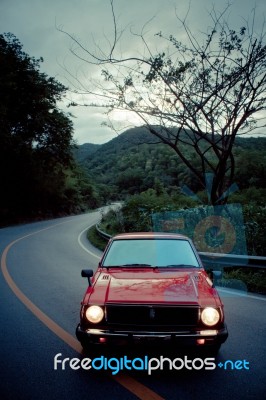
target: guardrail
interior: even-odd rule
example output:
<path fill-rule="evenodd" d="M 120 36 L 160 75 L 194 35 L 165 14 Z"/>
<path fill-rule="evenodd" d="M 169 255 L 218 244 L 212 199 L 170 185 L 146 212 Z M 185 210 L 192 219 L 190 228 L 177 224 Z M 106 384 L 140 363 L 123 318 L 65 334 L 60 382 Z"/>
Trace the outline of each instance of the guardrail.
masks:
<path fill-rule="evenodd" d="M 205 267 L 212 267 L 215 265 L 216 268 L 223 267 L 243 267 L 262 268 L 266 269 L 266 257 L 259 256 L 243 255 L 224 254 L 220 253 L 216 253 L 198 252 Z M 99 235 L 106 240 L 109 240 L 112 236 L 100 230 L 97 223 L 96 228 Z"/>
<path fill-rule="evenodd" d="M 99 227 L 97 223 L 96 225 L 96 229 L 100 237 L 101 236 L 103 239 L 108 240 L 112 237 L 112 236 L 106 233 L 99 229 Z"/>
<path fill-rule="evenodd" d="M 255 256 L 247 255 L 239 255 L 227 254 L 213 253 L 199 252 L 200 257 L 205 267 L 210 267 L 214 265 L 217 267 L 243 267 L 262 268 L 266 269 L 266 257 Z"/>

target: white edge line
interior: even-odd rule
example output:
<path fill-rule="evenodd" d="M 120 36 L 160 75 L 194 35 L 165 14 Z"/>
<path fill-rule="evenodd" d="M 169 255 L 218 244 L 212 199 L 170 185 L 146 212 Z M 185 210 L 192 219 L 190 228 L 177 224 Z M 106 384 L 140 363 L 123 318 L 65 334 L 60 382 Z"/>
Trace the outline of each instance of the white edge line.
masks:
<path fill-rule="evenodd" d="M 238 292 L 233 290 L 229 290 L 216 286 L 217 290 L 220 291 L 230 294 L 235 295 L 237 295 L 241 297 L 245 297 L 254 299 L 264 301 L 266 301 L 266 297 L 261 297 L 249 294 L 245 292 Z"/>
<path fill-rule="evenodd" d="M 98 259 L 100 259 L 102 258 L 89 250 L 83 245 L 81 241 L 81 237 L 84 233 L 86 231 L 90 228 L 96 224 L 94 223 L 84 229 L 79 235 L 78 238 L 78 242 L 79 244 L 83 249 L 84 250 L 88 253 L 94 257 Z"/>

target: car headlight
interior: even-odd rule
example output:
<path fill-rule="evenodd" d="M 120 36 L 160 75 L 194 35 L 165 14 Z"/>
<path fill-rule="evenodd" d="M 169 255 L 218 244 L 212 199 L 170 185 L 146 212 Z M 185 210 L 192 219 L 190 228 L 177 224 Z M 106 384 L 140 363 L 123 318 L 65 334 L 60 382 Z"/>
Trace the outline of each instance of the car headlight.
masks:
<path fill-rule="evenodd" d="M 201 314 L 201 319 L 204 324 L 208 326 L 212 326 L 216 325 L 219 321 L 220 319 L 220 315 L 217 309 L 210 307 L 208 307 L 204 309 Z"/>
<path fill-rule="evenodd" d="M 87 308 L 85 315 L 86 313 L 86 318 L 92 323 L 98 324 L 97 323 L 101 322 L 104 316 L 104 312 L 102 308 L 100 306 L 94 305 Z"/>

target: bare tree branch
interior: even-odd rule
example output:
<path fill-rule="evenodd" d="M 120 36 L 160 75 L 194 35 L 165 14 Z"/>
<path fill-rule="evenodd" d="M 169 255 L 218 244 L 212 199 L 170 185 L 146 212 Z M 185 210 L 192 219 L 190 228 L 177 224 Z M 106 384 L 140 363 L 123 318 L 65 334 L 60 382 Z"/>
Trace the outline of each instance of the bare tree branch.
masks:
<path fill-rule="evenodd" d="M 180 18 L 176 11 L 176 18 L 182 26 L 188 40 L 181 43 L 172 35 L 166 38 L 161 31 L 154 36 L 159 43 L 164 45 L 164 51 L 154 51 L 146 38 L 148 26 L 153 20 L 148 21 L 139 33 L 130 32 L 134 37 L 140 40 L 141 46 L 130 56 L 118 56 L 117 48 L 122 39 L 122 30 L 119 34 L 114 6 L 114 0 L 110 0 L 113 29 L 113 39 L 106 38 L 107 50 L 95 42 L 94 49 L 88 48 L 73 35 L 58 27 L 59 30 L 70 38 L 74 46 L 70 51 L 80 60 L 98 67 L 104 81 L 91 79 L 89 88 L 78 76 L 70 74 L 76 93 L 86 94 L 97 99 L 99 107 L 107 107 L 110 118 L 113 110 L 122 110 L 133 114 L 139 118 L 151 135 L 172 148 L 186 166 L 204 186 L 205 182 L 205 173 L 214 173 L 211 200 L 212 204 L 219 204 L 222 192 L 229 188 L 233 181 L 235 166 L 233 152 L 236 136 L 249 134 L 257 129 L 266 125 L 266 51 L 264 30 L 257 34 L 255 30 L 256 22 L 256 9 L 253 10 L 251 24 L 244 20 L 243 26 L 237 28 L 230 28 L 227 18 L 230 7 L 229 3 L 220 14 L 213 8 L 209 14 L 211 25 L 201 37 L 191 30 L 187 23 L 189 8 L 184 19 Z M 182 146 L 189 146 L 193 151 L 194 159 L 188 158 L 182 150 Z M 223 195 L 223 203 L 227 200 Z"/>

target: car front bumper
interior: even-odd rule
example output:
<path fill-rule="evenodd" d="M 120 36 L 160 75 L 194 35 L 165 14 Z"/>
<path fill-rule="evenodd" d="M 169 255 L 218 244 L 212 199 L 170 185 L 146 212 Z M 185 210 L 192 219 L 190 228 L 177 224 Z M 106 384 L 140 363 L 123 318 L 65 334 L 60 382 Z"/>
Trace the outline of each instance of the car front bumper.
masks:
<path fill-rule="evenodd" d="M 81 344 L 90 343 L 102 345 L 103 344 L 115 344 L 119 345 L 128 344 L 141 344 L 152 343 L 168 344 L 173 343 L 183 345 L 220 345 L 225 342 L 228 336 L 227 326 L 225 325 L 220 329 L 197 330 L 193 332 L 189 331 L 158 332 L 142 331 L 120 331 L 90 328 L 85 330 L 83 330 L 79 324 L 76 329 L 76 335 Z"/>

